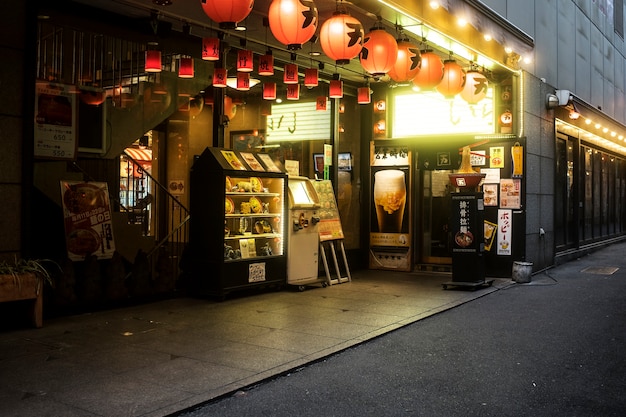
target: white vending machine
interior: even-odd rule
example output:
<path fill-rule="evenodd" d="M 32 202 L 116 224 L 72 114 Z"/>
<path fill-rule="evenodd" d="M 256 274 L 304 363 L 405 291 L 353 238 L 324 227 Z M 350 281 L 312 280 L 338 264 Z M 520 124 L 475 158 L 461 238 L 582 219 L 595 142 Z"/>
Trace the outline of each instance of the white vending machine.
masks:
<path fill-rule="evenodd" d="M 298 287 L 302 292 L 307 285 L 319 283 L 326 287 L 326 279 L 319 277 L 318 263 L 319 255 L 319 243 L 318 224 L 320 220 L 318 212 L 320 208 L 320 201 L 316 191 L 308 178 L 297 176 L 289 176 L 288 181 L 289 212 L 288 233 L 287 274 L 287 283 Z"/>

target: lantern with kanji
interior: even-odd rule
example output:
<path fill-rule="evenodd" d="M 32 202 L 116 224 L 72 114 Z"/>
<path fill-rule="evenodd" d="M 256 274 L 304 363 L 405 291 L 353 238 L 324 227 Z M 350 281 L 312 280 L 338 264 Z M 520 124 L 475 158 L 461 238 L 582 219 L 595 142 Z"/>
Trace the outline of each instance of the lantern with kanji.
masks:
<path fill-rule="evenodd" d="M 315 68 L 307 68 L 306 70 L 305 68 L 304 85 L 308 88 L 312 88 L 318 86 L 319 82 L 319 77 L 318 70 Z"/>
<path fill-rule="evenodd" d="M 394 64 L 387 74 L 396 82 L 407 82 L 415 78 L 421 66 L 421 54 L 418 46 L 414 44 L 407 38 L 398 39 L 397 43 L 398 47 L 397 58 Z"/>
<path fill-rule="evenodd" d="M 431 50 L 426 50 L 421 52 L 421 65 L 419 70 L 413 80 L 414 85 L 425 90 L 435 88 L 442 80 L 444 67 L 441 58 Z"/>
<path fill-rule="evenodd" d="M 328 57 L 336 61 L 336 65 L 343 65 L 349 63 L 350 59 L 355 57 L 361 52 L 364 33 L 361 23 L 355 18 L 344 12 L 336 11 L 333 16 L 324 22 L 320 30 L 319 40 L 323 51 Z"/>
<path fill-rule="evenodd" d="M 360 53 L 360 61 L 363 68 L 374 77 L 380 77 L 386 74 L 393 66 L 397 60 L 398 52 L 398 45 L 393 36 L 388 33 L 381 27 L 373 27 L 365 37 L 363 47 Z"/>
<path fill-rule="evenodd" d="M 302 45 L 311 39 L 317 30 L 318 18 L 318 12 L 317 8 L 312 0 L 273 0 L 269 8 L 268 15 L 269 25 L 273 35 L 280 42 L 286 45 L 288 50 L 294 50 L 301 49 Z"/>
<path fill-rule="evenodd" d="M 201 6 L 207 16 L 219 24 L 220 28 L 225 29 L 234 29 L 237 25 L 238 22 L 242 21 L 251 13 L 254 4 L 254 0 L 201 0 Z"/>
<path fill-rule="evenodd" d="M 202 60 L 216 61 L 220 59 L 220 42 L 219 38 L 211 37 L 204 37 L 202 40 Z"/>
<path fill-rule="evenodd" d="M 470 104 L 475 104 L 477 103 L 486 97 L 488 89 L 488 81 L 484 74 L 474 70 L 471 70 L 466 73 L 465 80 L 465 84 L 460 94 L 463 99 Z"/>
<path fill-rule="evenodd" d="M 450 99 L 463 90 L 464 81 L 465 81 L 463 68 L 454 60 L 450 59 L 444 61 L 443 80 L 436 86 L 436 90 L 444 96 L 445 98 Z"/>

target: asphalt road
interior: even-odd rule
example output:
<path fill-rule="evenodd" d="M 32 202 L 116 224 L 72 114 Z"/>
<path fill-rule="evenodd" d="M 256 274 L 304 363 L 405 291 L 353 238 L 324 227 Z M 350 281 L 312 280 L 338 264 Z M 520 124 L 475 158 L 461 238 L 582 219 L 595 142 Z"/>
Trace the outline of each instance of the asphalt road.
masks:
<path fill-rule="evenodd" d="M 415 323 L 297 370 L 180 414 L 186 417 L 215 416 L 329 417 L 334 416 L 495 416 L 551 416 L 626 416 L 626 256 L 626 243 L 620 243 L 534 276 L 530 284 L 517 284 Z"/>

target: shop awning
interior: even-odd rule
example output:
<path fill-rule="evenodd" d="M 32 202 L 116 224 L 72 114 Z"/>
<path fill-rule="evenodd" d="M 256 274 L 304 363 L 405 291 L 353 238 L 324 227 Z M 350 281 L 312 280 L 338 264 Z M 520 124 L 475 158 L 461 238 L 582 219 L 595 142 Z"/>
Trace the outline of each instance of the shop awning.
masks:
<path fill-rule="evenodd" d="M 152 159 L 152 150 L 150 149 L 130 148 L 126 148 L 124 151 L 126 155 L 130 156 L 133 160 L 138 161 L 151 161 Z"/>

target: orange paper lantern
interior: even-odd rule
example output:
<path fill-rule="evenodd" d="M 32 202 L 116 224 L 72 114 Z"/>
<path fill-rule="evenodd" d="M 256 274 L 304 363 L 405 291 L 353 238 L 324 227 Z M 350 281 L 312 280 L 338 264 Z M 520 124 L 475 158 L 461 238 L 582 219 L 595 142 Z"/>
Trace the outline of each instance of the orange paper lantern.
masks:
<path fill-rule="evenodd" d="M 374 77 L 379 77 L 384 75 L 391 70 L 397 59 L 398 53 L 398 45 L 393 36 L 388 33 L 382 28 L 372 28 L 369 33 L 365 35 L 365 40 L 360 55 L 360 61 L 363 68 Z"/>
<path fill-rule="evenodd" d="M 287 84 L 286 87 L 286 99 L 289 100 L 299 100 L 300 86 L 299 84 Z"/>
<path fill-rule="evenodd" d="M 273 35 L 280 43 L 287 45 L 288 50 L 294 50 L 301 49 L 302 45 L 311 39 L 316 32 L 318 21 L 318 11 L 313 1 L 291 0 L 273 0 L 270 5 L 268 13 L 269 25 Z"/>
<path fill-rule="evenodd" d="M 408 38 L 398 39 L 397 43 L 398 47 L 397 58 L 393 66 L 388 72 L 389 77 L 397 82 L 407 82 L 416 77 L 421 65 L 421 54 L 418 46 L 410 42 Z"/>
<path fill-rule="evenodd" d="M 268 50 L 265 55 L 259 56 L 258 69 L 258 74 L 261 76 L 270 76 L 274 74 L 274 58 L 271 50 Z"/>
<path fill-rule="evenodd" d="M 187 57 L 181 57 L 179 60 L 179 67 L 178 76 L 181 78 L 194 78 L 194 63 L 193 58 Z"/>
<path fill-rule="evenodd" d="M 444 60 L 444 72 L 442 81 L 438 84 L 436 88 L 445 98 L 450 99 L 462 91 L 465 80 L 465 75 L 463 70 L 459 64 L 454 60 Z"/>
<path fill-rule="evenodd" d="M 161 52 L 158 50 L 145 50 L 145 72 L 161 72 L 162 68 L 161 67 Z"/>
<path fill-rule="evenodd" d="M 330 81 L 329 90 L 329 97 L 332 98 L 343 98 L 343 82 L 340 80 L 332 80 Z"/>
<path fill-rule="evenodd" d="M 465 84 L 460 94 L 463 99 L 470 104 L 475 104 L 477 103 L 486 97 L 488 89 L 488 80 L 481 72 L 471 70 L 467 72 L 465 79 Z"/>
<path fill-rule="evenodd" d="M 237 54 L 237 72 L 251 72 L 253 69 L 253 54 L 251 50 L 239 50 Z"/>
<path fill-rule="evenodd" d="M 289 63 L 284 65 L 284 83 L 287 84 L 296 84 L 299 82 L 298 75 L 298 68 L 297 64 Z"/>
<path fill-rule="evenodd" d="M 319 82 L 318 71 L 316 68 L 307 68 L 306 70 L 305 68 L 304 85 L 308 88 L 312 88 L 318 86 Z"/>
<path fill-rule="evenodd" d="M 212 83 L 213 87 L 225 88 L 227 85 L 227 69 L 225 68 L 215 68 L 214 70 Z"/>
<path fill-rule="evenodd" d="M 440 57 L 431 50 L 421 51 L 421 65 L 419 70 L 413 80 L 413 84 L 423 89 L 432 89 L 440 83 L 443 77 L 443 63 Z"/>
<path fill-rule="evenodd" d="M 345 13 L 337 11 L 333 16 L 324 22 L 320 30 L 319 38 L 322 49 L 327 56 L 336 61 L 336 65 L 343 65 L 349 63 L 350 59 L 355 57 L 361 52 L 364 33 L 361 23 L 355 18 Z"/>
<path fill-rule="evenodd" d="M 251 12 L 253 8 L 254 0 L 201 0 L 201 5 L 206 15 L 214 21 L 217 22 L 222 29 L 234 29 L 237 25 L 237 23 L 244 20 Z"/>
<path fill-rule="evenodd" d="M 371 103 L 371 91 L 369 87 L 359 87 L 357 90 L 357 102 L 360 104 L 367 104 Z"/>
<path fill-rule="evenodd" d="M 250 89 L 250 74 L 247 72 L 238 72 L 237 75 L 236 89 L 240 91 L 249 91 Z"/>
<path fill-rule="evenodd" d="M 204 60 L 215 61 L 220 59 L 220 40 L 217 38 L 211 38 L 205 37 L 202 41 L 202 59 Z"/>
<path fill-rule="evenodd" d="M 268 100 L 275 100 L 276 98 L 276 83 L 273 82 L 263 83 L 263 99 Z"/>

